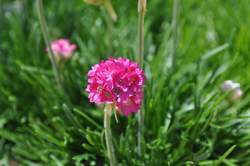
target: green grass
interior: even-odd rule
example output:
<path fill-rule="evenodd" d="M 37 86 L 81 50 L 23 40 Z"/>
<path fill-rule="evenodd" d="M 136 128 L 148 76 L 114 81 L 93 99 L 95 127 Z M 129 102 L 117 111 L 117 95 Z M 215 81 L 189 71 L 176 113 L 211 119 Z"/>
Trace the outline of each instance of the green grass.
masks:
<path fill-rule="evenodd" d="M 168 165 L 250 165 L 250 68 L 250 22 L 249 15 L 250 3 L 246 0 L 237 1 L 233 0 L 187 1 L 181 1 L 178 33 L 177 66 L 173 72 L 170 68 L 173 35 L 171 27 L 172 9 L 172 1 L 153 0 L 148 2 L 148 8 L 145 20 L 145 69 L 147 78 L 143 111 L 145 112 L 145 139 L 143 156 L 138 156 L 136 151 L 137 141 L 137 120 L 136 115 L 127 118 L 120 116 L 117 124 L 113 118 L 112 125 L 116 154 L 120 165 L 147 165 L 151 166 Z M 18 11 L 14 6 L 16 1 L 1 0 L 0 7 L 0 165 L 6 165 L 10 162 L 16 162 L 25 165 L 100 165 L 107 162 L 103 128 L 103 114 L 102 110 L 89 102 L 85 90 L 87 73 L 92 65 L 111 56 L 117 57 L 121 56 L 136 60 L 137 52 L 137 2 L 133 0 L 115 1 L 114 6 L 118 15 L 118 21 L 114 24 L 111 43 L 107 28 L 105 11 L 95 6 L 87 5 L 80 0 L 45 1 L 44 5 L 47 22 L 51 39 L 65 37 L 76 43 L 78 47 L 77 51 L 71 60 L 65 63 L 61 71 L 63 78 L 63 84 L 67 97 L 61 94 L 57 86 L 43 40 L 36 9 L 35 1 L 20 0 Z M 219 89 L 221 82 L 230 78 L 240 83 L 245 94 L 237 103 L 230 103 L 225 95 Z"/>

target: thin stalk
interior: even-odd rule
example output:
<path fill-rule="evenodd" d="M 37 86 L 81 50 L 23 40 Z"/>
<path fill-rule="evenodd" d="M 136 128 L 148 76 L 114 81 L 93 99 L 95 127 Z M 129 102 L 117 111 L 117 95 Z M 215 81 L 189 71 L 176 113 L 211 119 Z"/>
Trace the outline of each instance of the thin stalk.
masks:
<path fill-rule="evenodd" d="M 138 58 L 137 60 L 141 67 L 143 68 L 144 66 L 143 61 L 144 63 L 144 20 L 146 8 L 146 5 L 147 1 L 145 0 L 139 0 L 138 3 Z M 143 149 L 144 133 L 144 112 L 141 110 L 140 109 L 138 116 L 138 153 L 141 157 Z"/>
<path fill-rule="evenodd" d="M 139 10 L 138 23 L 138 57 L 139 55 L 138 59 L 138 63 L 142 66 L 140 67 L 143 67 L 144 55 L 144 21 L 145 11 L 143 10 Z M 142 0 L 139 0 L 139 4 L 141 1 Z"/>
<path fill-rule="evenodd" d="M 58 86 L 65 100 L 70 108 L 72 108 L 72 104 L 71 104 L 70 100 L 66 94 L 65 90 L 63 89 L 62 82 L 58 66 L 55 56 L 52 50 L 50 45 L 50 41 L 46 23 L 43 13 L 43 1 L 41 0 L 37 0 L 37 10 L 39 21 L 40 23 L 43 36 L 46 46 L 48 49 L 49 58 L 51 63 L 54 75 Z M 70 121 L 72 121 L 72 122 L 76 127 L 81 128 L 81 126 L 79 122 L 77 121 L 72 113 L 69 108 L 66 108 L 66 105 L 63 105 L 65 113 Z"/>
<path fill-rule="evenodd" d="M 173 34 L 173 42 L 172 47 L 173 45 L 172 52 L 172 69 L 174 70 L 176 66 L 176 62 L 177 56 L 176 54 L 178 45 L 177 41 L 178 39 L 178 20 L 179 4 L 179 0 L 174 0 L 173 7 L 173 16 L 172 20 Z"/>
<path fill-rule="evenodd" d="M 46 47 L 48 48 L 48 52 L 52 67 L 53 71 L 58 87 L 62 90 L 63 88 L 61 81 L 59 72 L 55 57 L 51 48 L 50 43 L 47 27 L 45 19 L 43 13 L 43 1 L 41 0 L 37 0 L 37 8 L 38 16 L 41 27 L 42 32 L 44 40 L 45 40 Z"/>
<path fill-rule="evenodd" d="M 110 122 L 112 114 L 112 109 L 111 105 L 106 105 L 104 109 L 104 124 L 105 138 L 107 149 L 108 157 L 110 162 L 110 166 L 115 166 L 117 165 L 114 149 L 112 141 L 112 134 L 110 124 Z"/>

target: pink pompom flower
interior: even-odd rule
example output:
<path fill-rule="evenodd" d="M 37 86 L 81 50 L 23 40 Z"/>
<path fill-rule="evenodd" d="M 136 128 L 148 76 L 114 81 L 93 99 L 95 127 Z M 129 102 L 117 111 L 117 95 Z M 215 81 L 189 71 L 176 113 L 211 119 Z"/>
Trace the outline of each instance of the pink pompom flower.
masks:
<path fill-rule="evenodd" d="M 140 108 L 142 102 L 143 96 L 143 89 L 145 78 L 144 72 L 137 63 L 133 62 L 128 59 L 124 58 L 112 58 L 102 61 L 98 64 L 94 65 L 88 73 L 88 84 L 86 90 L 89 94 L 89 101 L 98 104 L 104 103 L 108 104 L 112 104 L 118 111 L 127 116 L 134 112 L 138 112 Z"/>
<path fill-rule="evenodd" d="M 76 49 L 76 45 L 75 44 L 71 44 L 69 40 L 67 39 L 60 39 L 53 41 L 51 44 L 51 48 L 53 52 L 57 59 L 68 59 L 72 56 L 75 49 Z M 48 51 L 48 47 L 46 50 Z"/>

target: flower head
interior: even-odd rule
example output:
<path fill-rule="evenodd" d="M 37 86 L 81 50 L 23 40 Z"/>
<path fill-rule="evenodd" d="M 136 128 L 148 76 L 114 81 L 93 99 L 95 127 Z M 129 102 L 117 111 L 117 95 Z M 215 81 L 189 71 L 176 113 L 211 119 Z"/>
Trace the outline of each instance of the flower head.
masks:
<path fill-rule="evenodd" d="M 69 40 L 67 39 L 60 39 L 53 41 L 51 44 L 51 48 L 57 59 L 58 58 L 69 59 L 72 55 L 75 49 L 76 49 L 76 45 L 75 44 L 71 44 Z M 47 50 L 48 52 L 48 47 Z"/>
<path fill-rule="evenodd" d="M 139 68 L 139 65 L 125 58 L 119 58 L 115 59 L 111 57 L 110 59 L 103 61 L 98 64 L 94 65 L 88 73 L 88 85 L 86 90 L 89 94 L 89 98 L 90 102 L 93 102 L 98 104 L 103 103 L 113 104 L 121 112 L 127 116 L 133 112 L 137 112 L 140 108 L 143 96 L 143 88 L 145 77 L 143 70 Z"/>

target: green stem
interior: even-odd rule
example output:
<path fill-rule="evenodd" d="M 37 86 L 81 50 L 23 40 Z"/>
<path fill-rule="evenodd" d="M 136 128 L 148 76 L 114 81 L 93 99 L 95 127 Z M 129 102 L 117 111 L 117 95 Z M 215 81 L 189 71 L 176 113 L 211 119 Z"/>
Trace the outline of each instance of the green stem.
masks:
<path fill-rule="evenodd" d="M 178 45 L 177 46 L 178 30 L 178 20 L 179 0 L 174 0 L 173 9 L 172 28 L 173 26 L 173 45 L 172 52 L 173 50 L 172 55 L 172 69 L 174 70 L 176 66 L 176 62 L 177 56 L 176 54 Z"/>
<path fill-rule="evenodd" d="M 105 138 L 107 149 L 108 157 L 110 162 L 110 166 L 116 166 L 117 164 L 112 141 L 112 134 L 110 126 L 110 122 L 112 114 L 112 106 L 110 105 L 106 105 L 104 109 L 104 126 L 105 134 Z"/>
<path fill-rule="evenodd" d="M 54 54 L 52 50 L 50 45 L 50 41 L 46 23 L 43 13 L 43 1 L 41 0 L 37 0 L 37 8 L 38 16 L 41 27 L 42 32 L 44 40 L 45 40 L 46 47 L 48 48 L 49 58 L 50 59 L 54 75 L 58 86 L 64 98 L 68 105 L 72 110 L 72 105 L 69 98 L 66 94 L 65 90 L 64 90 L 61 77 L 56 59 Z M 68 118 L 76 127 L 81 128 L 81 126 L 79 122 L 77 121 L 72 113 L 69 108 L 66 108 L 66 105 L 63 105 L 66 115 Z"/>
<path fill-rule="evenodd" d="M 43 36 L 43 37 L 45 41 L 46 46 L 48 49 L 49 56 L 53 70 L 53 72 L 58 86 L 60 89 L 64 89 L 63 88 L 61 81 L 59 72 L 55 57 L 51 48 L 50 43 L 47 27 L 45 19 L 43 13 L 43 4 L 42 0 L 37 0 L 37 9 L 39 21 L 40 23 Z"/>
<path fill-rule="evenodd" d="M 144 55 L 144 19 L 145 13 L 144 11 L 140 11 L 139 13 L 138 24 L 138 53 L 139 59 L 138 57 L 138 62 L 141 66 L 142 67 L 143 67 Z"/>
<path fill-rule="evenodd" d="M 144 21 L 146 6 L 146 0 L 139 0 L 138 3 L 138 15 L 139 13 L 138 20 L 138 57 L 137 61 L 143 69 L 144 65 L 144 28 Z M 141 157 L 143 149 L 144 133 L 144 113 L 141 109 L 139 112 L 138 119 L 138 153 Z"/>

